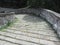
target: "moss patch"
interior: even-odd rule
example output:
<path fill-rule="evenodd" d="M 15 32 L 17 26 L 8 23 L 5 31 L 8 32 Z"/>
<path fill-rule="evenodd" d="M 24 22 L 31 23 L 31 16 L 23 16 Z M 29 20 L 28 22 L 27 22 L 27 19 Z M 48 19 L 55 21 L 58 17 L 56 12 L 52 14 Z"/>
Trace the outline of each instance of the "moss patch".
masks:
<path fill-rule="evenodd" d="M 0 31 L 5 31 L 3 30 L 11 26 L 16 22 L 19 20 L 15 17 L 14 21 L 13 22 L 7 21 L 9 22 L 5 25 L 1 26 Z"/>

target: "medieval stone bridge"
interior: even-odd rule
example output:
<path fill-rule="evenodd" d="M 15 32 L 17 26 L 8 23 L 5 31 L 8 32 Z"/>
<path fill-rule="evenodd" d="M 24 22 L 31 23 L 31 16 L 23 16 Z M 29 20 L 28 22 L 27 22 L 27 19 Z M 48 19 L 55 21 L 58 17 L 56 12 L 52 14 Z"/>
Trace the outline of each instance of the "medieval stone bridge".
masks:
<path fill-rule="evenodd" d="M 54 31 L 47 22 L 40 18 L 33 16 L 25 14 L 21 15 L 23 14 L 21 14 L 17 15 L 18 16 L 14 15 L 18 18 L 18 21 L 16 22 L 11 26 L 6 29 L 3 30 L 5 31 L 0 31 L 0 45 L 60 45 L 59 38 L 58 40 L 56 33 L 55 35 Z"/>
<path fill-rule="evenodd" d="M 15 15 L 16 18 L 17 16 L 18 21 L 16 22 L 11 26 L 10 26 L 2 31 L 0 31 L 0 45 L 60 45 L 60 41 L 57 37 L 56 33 L 54 31 L 48 23 L 42 19 L 37 17 L 25 14 L 21 15 L 23 14 L 18 14 L 20 15 Z"/>

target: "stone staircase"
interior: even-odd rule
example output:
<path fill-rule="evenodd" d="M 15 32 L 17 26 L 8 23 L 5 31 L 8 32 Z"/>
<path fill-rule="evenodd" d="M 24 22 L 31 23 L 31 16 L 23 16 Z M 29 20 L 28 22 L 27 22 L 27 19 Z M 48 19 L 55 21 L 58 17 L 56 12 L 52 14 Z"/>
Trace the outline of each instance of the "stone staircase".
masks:
<path fill-rule="evenodd" d="M 60 41 L 57 37 L 57 36 L 54 32 L 54 31 L 48 23 L 42 19 L 37 17 L 25 14 L 18 14 L 20 15 L 15 15 L 18 19 L 18 21 L 16 22 L 11 26 L 6 29 L 5 29 L 2 31 L 0 31 L 0 45 L 60 45 Z"/>

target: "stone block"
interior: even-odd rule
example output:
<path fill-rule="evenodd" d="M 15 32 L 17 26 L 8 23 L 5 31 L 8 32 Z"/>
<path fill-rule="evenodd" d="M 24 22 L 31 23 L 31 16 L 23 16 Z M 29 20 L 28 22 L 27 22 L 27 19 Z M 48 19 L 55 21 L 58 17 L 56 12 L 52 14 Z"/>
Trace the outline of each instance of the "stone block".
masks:
<path fill-rule="evenodd" d="M 10 13 L 6 12 L 2 12 L 1 14 L 0 12 L 0 26 L 5 25 L 9 22 L 11 22 L 15 19 L 14 14 L 14 12 L 8 12 Z"/>
<path fill-rule="evenodd" d="M 50 10 L 44 10 L 46 9 L 42 10 L 42 14 L 41 12 L 42 15 L 40 16 L 47 20 L 50 24 L 52 24 L 53 29 L 55 29 L 55 30 L 59 36 L 60 38 L 60 15 L 59 17 L 60 14 L 59 14 L 55 12 Z"/>

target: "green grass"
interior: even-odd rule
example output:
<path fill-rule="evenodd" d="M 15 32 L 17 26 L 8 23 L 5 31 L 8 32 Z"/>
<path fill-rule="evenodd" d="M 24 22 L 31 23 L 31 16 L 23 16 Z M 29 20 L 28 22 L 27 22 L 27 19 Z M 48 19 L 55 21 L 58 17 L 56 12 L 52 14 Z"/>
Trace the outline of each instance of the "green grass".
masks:
<path fill-rule="evenodd" d="M 14 23 L 18 21 L 18 19 L 16 17 L 15 20 L 13 22 L 7 21 L 9 22 L 5 25 L 1 26 L 0 31 L 4 31 L 4 29 L 8 29 L 7 28 L 12 26 Z"/>

